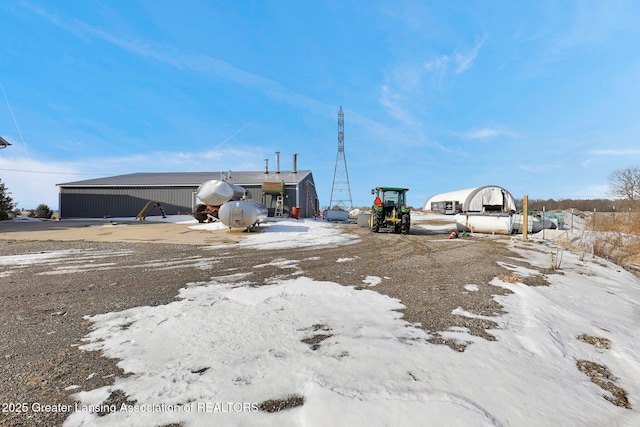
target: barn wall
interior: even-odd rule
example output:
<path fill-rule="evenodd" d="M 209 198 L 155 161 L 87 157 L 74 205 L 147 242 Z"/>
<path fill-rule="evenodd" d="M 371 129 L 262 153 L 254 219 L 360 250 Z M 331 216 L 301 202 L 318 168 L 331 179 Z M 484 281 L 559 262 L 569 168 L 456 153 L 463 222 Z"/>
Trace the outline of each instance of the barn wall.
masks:
<path fill-rule="evenodd" d="M 117 217 L 135 217 L 149 200 L 155 200 L 159 202 L 167 215 L 171 215 L 191 213 L 193 209 L 194 194 L 197 190 L 197 186 L 168 186 L 156 187 L 138 186 L 116 187 L 80 187 L 66 186 L 60 188 L 59 200 L 60 218 L 94 218 Z M 312 177 L 310 175 L 298 184 L 285 184 L 285 192 L 284 207 L 285 215 L 289 215 L 294 206 L 300 207 L 299 218 L 313 217 L 313 210 L 307 200 L 307 195 L 304 181 L 308 181 L 312 201 L 317 213 L 319 205 Z M 275 209 L 275 197 L 263 194 L 261 185 L 243 185 L 253 200 L 263 203 L 269 208 L 269 213 L 272 217 Z M 148 216 L 155 215 L 160 210 L 148 209 Z"/>
<path fill-rule="evenodd" d="M 92 218 L 115 217 L 135 217 L 149 200 L 159 201 L 167 215 L 173 215 L 191 212 L 192 208 L 193 193 L 198 187 L 147 187 L 87 188 L 83 187 L 77 188 L 60 188 L 60 218 Z"/>

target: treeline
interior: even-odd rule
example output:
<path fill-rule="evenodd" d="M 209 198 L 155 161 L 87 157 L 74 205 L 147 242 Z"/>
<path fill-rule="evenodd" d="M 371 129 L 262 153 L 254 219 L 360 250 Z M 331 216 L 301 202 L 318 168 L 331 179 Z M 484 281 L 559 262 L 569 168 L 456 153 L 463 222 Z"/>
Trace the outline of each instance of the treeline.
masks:
<path fill-rule="evenodd" d="M 636 209 L 632 207 L 632 203 L 628 200 L 616 199 L 618 200 L 606 199 L 563 199 L 559 200 L 551 199 L 533 199 L 529 198 L 528 203 L 528 210 L 542 211 L 543 207 L 547 211 L 576 209 L 582 211 L 593 211 L 594 209 L 598 212 L 628 212 L 631 207 L 634 212 Z M 523 199 L 516 199 L 516 204 L 520 210 L 523 206 Z"/>

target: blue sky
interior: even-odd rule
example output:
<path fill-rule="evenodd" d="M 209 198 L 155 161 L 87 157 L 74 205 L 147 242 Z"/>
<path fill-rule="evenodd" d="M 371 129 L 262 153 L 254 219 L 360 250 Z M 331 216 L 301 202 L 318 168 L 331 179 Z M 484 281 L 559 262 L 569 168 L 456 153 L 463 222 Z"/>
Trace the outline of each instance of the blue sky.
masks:
<path fill-rule="evenodd" d="M 0 135 L 14 145 L 0 151 L 0 177 L 20 207 L 33 208 L 42 203 L 58 208 L 58 183 L 137 172 L 246 170 L 263 170 L 265 157 L 275 166 L 275 151 L 281 151 L 281 170 L 290 169 L 293 152 L 298 153 L 298 168 L 312 170 L 322 206 L 329 205 L 337 151 L 337 113 L 342 105 L 345 117 L 345 151 L 353 206 L 370 206 L 372 186 L 408 186 L 409 203 L 419 208 L 433 194 L 491 184 L 504 186 L 517 198 L 608 198 L 608 175 L 614 170 L 640 164 L 640 1 L 398 1 L 57 1 L 1 1 L 0 62 Z"/>

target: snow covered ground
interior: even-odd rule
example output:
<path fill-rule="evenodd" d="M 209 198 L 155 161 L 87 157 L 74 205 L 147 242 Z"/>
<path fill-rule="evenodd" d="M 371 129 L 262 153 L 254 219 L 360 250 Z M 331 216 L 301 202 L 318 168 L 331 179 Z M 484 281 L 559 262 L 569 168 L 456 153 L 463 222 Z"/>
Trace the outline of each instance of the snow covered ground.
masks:
<path fill-rule="evenodd" d="M 562 255 L 559 272 L 546 276 L 551 285 L 534 287 L 495 278 L 492 284 L 510 289 L 514 294 L 497 297 L 507 314 L 488 318 L 501 326 L 491 332 L 498 340 L 488 341 L 455 327 L 443 335 L 471 344 L 461 354 L 446 346 L 428 343 L 429 333 L 402 320 L 402 302 L 375 292 L 375 287 L 362 290 L 330 282 L 317 282 L 304 276 L 304 263 L 297 265 L 301 272 L 297 278 L 259 287 L 249 287 L 242 274 L 215 278 L 210 283 L 184 287 L 175 303 L 153 307 L 141 307 L 92 317 L 93 329 L 82 349 L 103 352 L 107 357 L 119 359 L 119 366 L 131 376 L 115 379 L 115 385 L 76 393 L 80 410 L 70 416 L 64 426 L 148 426 L 181 423 L 188 426 L 382 426 L 450 425 L 467 426 L 603 426 L 639 426 L 640 418 L 640 345 L 637 338 L 640 321 L 640 279 L 615 265 L 548 246 L 548 242 L 523 242 L 520 236 L 508 238 L 516 259 L 526 260 L 532 268 L 523 268 L 504 260 L 505 276 L 522 277 L 550 268 L 550 252 Z M 357 238 L 326 222 L 285 220 L 263 225 L 262 233 L 249 234 L 241 245 L 254 249 L 345 245 L 345 257 L 336 262 L 348 260 L 348 246 Z M 630 409 L 616 406 L 602 396 L 612 396 L 577 368 L 578 361 L 588 361 L 605 367 L 617 379 L 608 381 L 627 391 Z M 96 414 L 114 390 L 123 390 L 131 403 L 103 417 Z M 273 413 L 258 410 L 258 404 L 269 400 L 298 401 L 299 406 Z M 609 340 L 610 348 L 602 348 L 581 340 L 579 335 Z M 382 279 L 369 275 L 366 285 L 374 285 Z M 479 316 L 458 308 L 455 315 Z M 466 288 L 471 293 L 479 288 L 471 282 Z M 192 227 L 214 227 L 210 224 Z"/>

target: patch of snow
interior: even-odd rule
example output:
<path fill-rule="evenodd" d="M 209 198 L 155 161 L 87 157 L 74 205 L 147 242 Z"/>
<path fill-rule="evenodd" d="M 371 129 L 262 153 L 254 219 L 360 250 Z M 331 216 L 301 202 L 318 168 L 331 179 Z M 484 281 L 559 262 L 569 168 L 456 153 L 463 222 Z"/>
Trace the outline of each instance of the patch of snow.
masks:
<path fill-rule="evenodd" d="M 339 225 L 324 221 L 306 219 L 300 220 L 285 220 L 273 221 L 262 224 L 258 227 L 258 231 L 248 233 L 247 237 L 239 242 L 232 245 L 263 250 L 314 247 L 333 247 L 352 244 L 359 241 L 358 235 L 343 233 Z M 227 247 L 231 245 L 219 245 L 218 247 Z"/>
<path fill-rule="evenodd" d="M 222 223 L 222 222 L 217 221 L 215 222 L 198 224 L 189 226 L 188 228 L 193 230 L 204 231 L 229 230 L 227 229 L 229 228 Z"/>
<path fill-rule="evenodd" d="M 363 283 L 370 287 L 375 286 L 381 283 L 383 279 L 377 276 L 367 276 L 363 279 Z"/>
<path fill-rule="evenodd" d="M 203 425 L 212 420 L 225 425 L 379 425 L 381 421 L 396 425 L 420 425 L 426 418 L 464 425 L 544 424 L 563 425 L 633 425 L 640 420 L 637 411 L 615 407 L 602 398 L 603 391 L 576 368 L 576 359 L 592 360 L 610 367 L 636 407 L 640 390 L 639 355 L 635 324 L 621 319 L 632 319 L 640 301 L 639 279 L 623 271 L 615 272 L 600 265 L 602 275 L 586 277 L 566 270 L 564 275 L 549 275 L 550 286 L 530 287 L 495 280 L 495 284 L 513 290 L 513 294 L 497 297 L 508 313 L 497 317 L 473 316 L 498 322 L 502 328 L 491 331 L 499 339 L 493 343 L 470 335 L 465 329 L 451 329 L 443 334 L 470 345 L 464 353 L 454 353 L 447 347 L 428 343 L 429 334 L 401 319 L 401 302 L 368 290 L 359 290 L 329 282 L 318 282 L 302 277 L 256 288 L 221 282 L 181 290 L 180 300 L 163 306 L 138 308 L 93 317 L 94 329 L 84 350 L 100 350 L 108 357 L 121 360 L 118 365 L 131 376 L 116 379 L 116 385 L 75 394 L 83 405 L 99 404 L 111 390 L 120 389 L 140 404 L 166 404 L 183 410 L 144 413 L 120 412 L 101 417 L 86 412 L 73 413 L 65 425 L 161 424 L 182 422 L 188 425 Z M 304 405 L 274 414 L 251 410 L 229 413 L 206 413 L 204 403 L 234 402 L 249 405 L 294 395 L 304 396 Z M 613 348 L 607 353 L 577 339 L 583 333 L 610 338 Z M 315 351 L 302 340 L 315 336 L 319 324 L 328 336 Z M 471 315 L 462 309 L 456 314 Z M 567 259 L 568 266 L 577 260 Z"/>
<path fill-rule="evenodd" d="M 208 284 L 193 284 L 180 291 L 178 300 L 166 305 L 134 308 L 92 317 L 93 329 L 82 349 L 102 352 L 105 356 L 119 360 L 118 364 L 129 376 L 115 378 L 115 385 L 77 392 L 74 396 L 82 405 L 101 405 L 114 390 L 123 390 L 139 411 L 118 411 L 101 417 L 90 411 L 74 412 L 64 426 L 161 425 L 176 423 L 187 425 L 340 426 L 363 425 L 415 426 L 424 424 L 493 426 L 502 425 L 606 425 L 635 426 L 640 424 L 640 343 L 636 336 L 640 305 L 640 279 L 609 262 L 585 260 L 573 253 L 564 251 L 560 274 L 544 273 L 549 285 L 533 287 L 494 279 L 491 284 L 508 289 L 513 293 L 493 297 L 504 307 L 503 315 L 479 316 L 459 307 L 453 314 L 493 321 L 499 326 L 489 332 L 497 338 L 492 342 L 473 335 L 465 328 L 450 328 L 440 336 L 468 345 L 463 353 L 429 342 L 430 333 L 402 319 L 402 302 L 373 291 L 300 277 L 290 280 L 274 278 L 272 285 L 252 287 L 245 280 L 248 273 L 216 277 Z M 305 220 L 268 223 L 242 241 L 246 247 L 257 249 L 348 245 L 358 239 L 325 222 Z M 601 397 L 606 393 L 576 367 L 577 360 L 587 360 L 606 366 L 617 379 L 616 384 L 626 390 L 633 410 L 615 406 Z M 511 238 L 509 245 L 517 253 L 514 262 L 529 264 L 528 268 L 502 261 L 501 266 L 524 277 L 549 269 L 550 253 L 531 243 Z M 304 397 L 303 405 L 276 413 L 256 411 L 258 404 L 271 399 L 285 399 L 292 396 Z M 8 257 L 0 257 L 0 265 L 25 265 L 81 255 L 61 251 L 32 257 L 27 263 Z M 582 334 L 609 339 L 611 349 L 598 348 L 576 338 Z M 283 268 L 293 267 L 285 259 L 272 265 Z M 466 284 L 467 291 L 478 291 L 478 285 Z M 317 347 L 306 343 L 316 337 Z M 227 411 L 215 411 L 227 404 Z"/>

